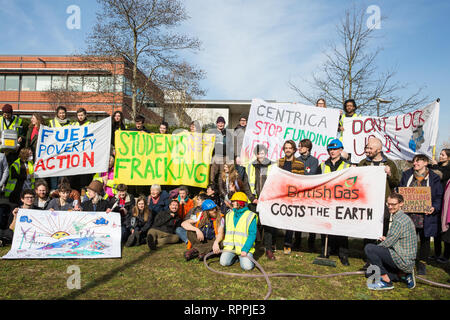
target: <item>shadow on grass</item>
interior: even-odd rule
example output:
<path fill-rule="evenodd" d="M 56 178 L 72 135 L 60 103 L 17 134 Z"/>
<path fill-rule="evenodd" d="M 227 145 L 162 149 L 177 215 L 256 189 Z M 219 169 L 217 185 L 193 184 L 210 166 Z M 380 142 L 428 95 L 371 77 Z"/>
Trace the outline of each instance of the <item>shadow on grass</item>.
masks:
<path fill-rule="evenodd" d="M 80 289 L 72 292 L 71 293 L 55 299 L 57 300 L 67 300 L 76 299 L 77 297 L 86 293 L 90 290 L 102 284 L 107 282 L 113 278 L 117 274 L 140 262 L 149 256 L 152 252 L 145 252 L 136 258 L 121 266 L 111 270 L 111 271 L 101 277 L 90 282 L 84 286 Z"/>

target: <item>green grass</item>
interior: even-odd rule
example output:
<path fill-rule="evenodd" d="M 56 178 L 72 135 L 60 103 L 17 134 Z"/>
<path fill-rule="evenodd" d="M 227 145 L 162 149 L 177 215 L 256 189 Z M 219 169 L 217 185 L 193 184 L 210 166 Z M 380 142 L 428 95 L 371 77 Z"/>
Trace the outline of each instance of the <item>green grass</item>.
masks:
<path fill-rule="evenodd" d="M 184 245 L 180 244 L 164 246 L 150 253 L 146 245 L 130 248 L 123 248 L 121 259 L 71 259 L 39 260 L 0 260 L 0 299 L 83 299 L 194 300 L 244 299 L 257 300 L 263 299 L 267 292 L 267 285 L 264 278 L 243 278 L 216 274 L 208 270 L 202 263 L 195 260 L 187 262 L 183 259 Z M 295 277 L 270 277 L 273 289 L 270 299 L 281 300 L 325 299 L 330 300 L 352 299 L 359 300 L 429 300 L 450 299 L 450 290 L 431 286 L 417 281 L 416 289 L 410 290 L 402 283 L 395 283 L 395 290 L 374 292 L 367 289 L 365 276 L 360 275 L 322 279 L 314 279 Z M 281 273 L 324 274 L 357 271 L 365 264 L 361 258 L 362 240 L 350 240 L 350 267 L 343 267 L 336 256 L 330 257 L 338 263 L 336 268 L 314 265 L 312 263 L 317 254 L 294 250 L 288 257 L 280 249 L 275 253 L 277 260 L 270 262 L 259 248 L 256 253 L 257 260 L 268 273 Z M 450 267 L 433 264 L 427 266 L 427 279 L 446 284 L 450 273 Z M 69 276 L 66 269 L 71 265 L 78 265 L 81 271 L 81 289 L 68 289 L 66 284 Z M 221 267 L 217 258 L 213 258 L 208 262 L 212 268 L 221 271 L 242 273 L 238 262 L 229 268 Z M 2 247 L 0 251 L 0 256 L 6 255 L 10 247 Z M 247 274 L 261 274 L 256 268 Z"/>

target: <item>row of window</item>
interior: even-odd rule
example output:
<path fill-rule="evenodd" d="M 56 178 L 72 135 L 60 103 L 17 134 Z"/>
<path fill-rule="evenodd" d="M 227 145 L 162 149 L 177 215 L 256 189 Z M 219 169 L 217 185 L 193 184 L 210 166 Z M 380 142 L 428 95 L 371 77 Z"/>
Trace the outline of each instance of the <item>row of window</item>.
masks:
<path fill-rule="evenodd" d="M 20 91 L 34 91 L 67 90 L 71 91 L 84 92 L 123 92 L 127 95 L 131 95 L 131 85 L 129 80 L 122 76 L 113 77 L 111 76 L 76 76 L 54 75 L 0 75 L 0 91 Z"/>

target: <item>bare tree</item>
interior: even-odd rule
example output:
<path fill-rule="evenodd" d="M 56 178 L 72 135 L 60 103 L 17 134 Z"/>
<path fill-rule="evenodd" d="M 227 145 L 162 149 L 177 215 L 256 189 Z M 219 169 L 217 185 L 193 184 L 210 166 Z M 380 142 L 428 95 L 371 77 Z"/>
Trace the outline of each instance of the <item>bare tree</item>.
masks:
<path fill-rule="evenodd" d="M 369 28 L 366 24 L 367 17 L 364 10 L 354 7 L 346 11 L 344 19 L 336 26 L 337 32 L 337 42 L 331 44 L 329 50 L 325 52 L 326 60 L 312 76 L 312 80 L 305 80 L 306 84 L 310 87 L 313 94 L 308 93 L 305 89 L 289 81 L 290 86 L 301 98 L 314 105 L 318 97 L 325 98 L 328 106 L 342 108 L 344 101 L 351 98 L 357 102 L 360 112 L 366 115 L 387 116 L 398 113 L 403 113 L 421 106 L 427 101 L 428 97 L 422 97 L 422 87 L 406 98 L 399 96 L 401 91 L 408 88 L 408 84 L 401 84 L 394 80 L 396 72 L 392 70 L 380 71 L 376 64 L 376 59 L 382 48 L 370 49 L 371 42 L 375 37 L 376 28 Z M 391 103 L 377 103 L 378 98 L 390 102 Z"/>
<path fill-rule="evenodd" d="M 204 74 L 179 57 L 177 53 L 186 50 L 196 51 L 200 49 L 200 43 L 198 39 L 171 31 L 188 17 L 180 0 L 97 0 L 102 7 L 101 12 L 97 13 L 97 21 L 87 41 L 88 45 L 87 55 L 122 56 L 131 62 L 127 71 L 131 78 L 132 118 L 134 120 L 140 109 L 146 102 L 151 101 L 161 103 L 163 98 L 162 90 L 175 89 L 184 83 L 188 83 L 185 90 L 198 87 L 197 82 L 203 78 Z"/>

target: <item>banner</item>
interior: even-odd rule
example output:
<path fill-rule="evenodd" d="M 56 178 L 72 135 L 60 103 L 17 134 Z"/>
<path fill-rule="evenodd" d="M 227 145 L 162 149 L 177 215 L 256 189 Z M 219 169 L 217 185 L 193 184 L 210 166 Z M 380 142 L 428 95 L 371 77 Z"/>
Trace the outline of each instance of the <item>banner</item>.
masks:
<path fill-rule="evenodd" d="M 64 258 L 121 258 L 121 221 L 119 213 L 111 212 L 55 211 L 19 209 L 17 216 L 11 250 L 2 259 L 41 259 Z"/>
<path fill-rule="evenodd" d="M 100 121 L 84 126 L 68 126 L 53 128 L 45 126 L 41 126 L 39 132 L 36 150 L 36 157 L 34 167 L 36 177 L 68 176 L 82 174 L 104 172 L 108 170 L 111 142 L 111 116 Z"/>
<path fill-rule="evenodd" d="M 431 209 L 432 205 L 431 187 L 399 187 L 398 190 L 400 194 L 404 196 L 404 204 L 402 208 L 403 211 L 409 213 L 409 212 L 414 213 L 424 213 Z"/>
<path fill-rule="evenodd" d="M 306 176 L 294 174 L 276 167 L 271 170 L 262 191 L 257 207 L 262 224 L 281 229 L 323 234 L 347 236 L 359 238 L 376 239 L 382 236 L 384 211 L 386 175 L 383 167 L 352 167 L 326 174 Z"/>
<path fill-rule="evenodd" d="M 256 145 L 263 144 L 268 148 L 268 158 L 274 162 L 283 156 L 282 148 L 285 140 L 293 140 L 298 144 L 302 139 L 311 139 L 313 146 L 311 154 L 318 159 L 320 163 L 328 158 L 327 149 L 328 143 L 336 137 L 339 118 L 339 111 L 335 109 L 320 108 L 296 103 L 270 103 L 260 99 L 253 99 L 252 102 L 242 148 L 240 155 L 242 163 L 248 163 L 250 159 L 254 156 L 253 152 Z"/>
<path fill-rule="evenodd" d="M 115 136 L 116 156 L 115 161 L 114 184 L 123 183 L 129 185 L 150 185 L 154 184 L 169 185 L 187 185 L 197 187 L 206 188 L 209 182 L 209 167 L 214 147 L 215 135 L 211 134 L 193 133 L 184 132 L 179 134 L 152 134 L 135 131 L 116 131 Z"/>
<path fill-rule="evenodd" d="M 373 136 L 380 139 L 383 144 L 383 153 L 392 160 L 411 160 L 417 154 L 424 154 L 431 158 L 432 157 L 433 147 L 436 143 L 438 132 L 439 110 L 439 102 L 434 102 L 421 109 L 401 115 L 389 117 L 362 117 L 348 118 L 344 119 L 344 123 L 343 142 L 345 151 L 352 154 L 352 162 L 355 163 L 360 161 L 365 158 L 364 149 L 369 137 Z"/>

